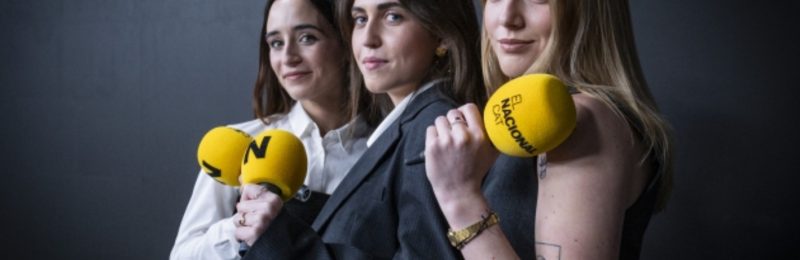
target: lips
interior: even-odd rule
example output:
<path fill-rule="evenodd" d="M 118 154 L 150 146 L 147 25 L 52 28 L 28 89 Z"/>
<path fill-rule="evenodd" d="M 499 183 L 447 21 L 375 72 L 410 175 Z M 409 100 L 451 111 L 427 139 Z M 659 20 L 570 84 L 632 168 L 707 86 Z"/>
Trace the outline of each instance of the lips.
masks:
<path fill-rule="evenodd" d="M 298 79 L 310 74 L 310 72 L 308 71 L 297 71 L 295 72 L 291 72 L 285 73 L 281 76 L 285 79 L 289 80 L 293 80 Z"/>
<path fill-rule="evenodd" d="M 530 40 L 526 40 L 510 38 L 504 38 L 497 41 L 504 52 L 511 53 L 520 53 L 526 51 L 528 47 L 532 45 L 536 41 Z"/>
<path fill-rule="evenodd" d="M 388 63 L 388 60 L 375 57 L 367 57 L 362 60 L 362 62 L 364 69 L 369 70 L 374 70 L 378 69 L 387 63 Z"/>

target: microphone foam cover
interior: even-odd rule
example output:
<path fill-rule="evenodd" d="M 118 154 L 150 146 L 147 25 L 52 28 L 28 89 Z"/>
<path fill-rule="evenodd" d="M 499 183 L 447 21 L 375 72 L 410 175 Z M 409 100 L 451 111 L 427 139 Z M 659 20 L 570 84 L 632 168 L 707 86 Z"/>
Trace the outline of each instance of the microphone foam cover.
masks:
<path fill-rule="evenodd" d="M 566 86 L 556 77 L 546 74 L 527 74 L 514 79 L 501 86 L 490 98 L 484 110 L 484 123 L 490 140 L 500 152 L 511 156 L 522 157 L 532 157 L 557 147 L 570 135 L 576 124 L 576 114 L 574 102 Z"/>
<path fill-rule="evenodd" d="M 239 186 L 238 178 L 240 174 L 242 156 L 245 150 L 252 141 L 251 137 L 247 134 L 231 127 L 220 126 L 212 129 L 204 135 L 199 145 L 197 152 L 197 156 L 198 162 L 205 173 L 222 183 L 231 186 Z"/>
<path fill-rule="evenodd" d="M 263 132 L 254 138 L 244 153 L 244 158 L 242 161 L 242 182 L 246 184 L 251 184 L 268 183 L 278 187 L 281 192 L 280 196 L 285 200 L 292 198 L 297 191 L 302 185 L 306 177 L 307 163 L 307 156 L 303 145 L 301 141 L 291 133 L 283 130 L 273 129 Z"/>

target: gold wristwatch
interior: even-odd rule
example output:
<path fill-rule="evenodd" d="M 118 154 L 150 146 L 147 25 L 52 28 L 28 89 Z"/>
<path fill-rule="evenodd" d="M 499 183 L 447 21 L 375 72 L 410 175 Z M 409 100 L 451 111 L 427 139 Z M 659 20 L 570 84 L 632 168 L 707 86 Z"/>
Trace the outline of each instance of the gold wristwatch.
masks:
<path fill-rule="evenodd" d="M 498 223 L 499 223 L 499 218 L 495 212 L 489 211 L 488 216 L 482 216 L 481 220 L 463 229 L 456 231 L 451 230 L 453 229 L 448 230 L 447 236 L 452 246 L 457 247 L 455 248 L 460 249 L 464 247 L 467 243 L 478 235 L 484 230 Z"/>

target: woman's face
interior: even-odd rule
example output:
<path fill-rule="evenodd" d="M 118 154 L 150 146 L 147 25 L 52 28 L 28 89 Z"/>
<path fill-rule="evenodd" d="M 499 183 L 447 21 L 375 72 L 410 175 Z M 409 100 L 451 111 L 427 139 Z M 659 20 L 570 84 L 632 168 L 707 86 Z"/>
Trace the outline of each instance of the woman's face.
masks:
<path fill-rule="evenodd" d="M 285 0 L 278 0 L 273 3 L 268 15 L 265 39 L 270 49 L 269 54 L 271 67 L 279 82 L 292 98 L 299 101 L 338 98 L 341 92 L 342 66 L 342 47 L 333 28 L 309 1 Z"/>
<path fill-rule="evenodd" d="M 363 76 L 365 85 L 370 92 L 377 93 L 387 93 L 395 104 L 418 87 L 433 63 L 436 49 L 439 44 L 439 40 L 422 26 L 421 22 L 396 0 L 355 0 L 351 12 L 354 24 L 352 39 L 352 45 L 354 57 Z"/>
<path fill-rule="evenodd" d="M 496 55 L 502 72 L 509 77 L 516 77 L 525 73 L 543 51 L 549 39 L 551 31 L 551 21 L 549 0 L 487 0 L 484 9 L 484 25 L 488 35 L 492 50 Z"/>

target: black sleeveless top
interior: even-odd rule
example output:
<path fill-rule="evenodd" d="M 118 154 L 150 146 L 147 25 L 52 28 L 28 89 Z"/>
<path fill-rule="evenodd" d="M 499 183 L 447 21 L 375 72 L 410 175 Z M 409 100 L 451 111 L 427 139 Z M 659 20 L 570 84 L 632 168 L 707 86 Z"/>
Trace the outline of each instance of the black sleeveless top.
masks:
<path fill-rule="evenodd" d="M 639 259 L 642 246 L 643 238 L 646 229 L 653 214 L 660 188 L 661 174 L 655 174 L 634 204 L 626 210 L 622 233 L 620 253 L 620 259 Z"/>
<path fill-rule="evenodd" d="M 536 259 L 535 246 L 535 224 L 538 189 L 538 158 L 523 158 L 513 157 L 501 154 L 495 162 L 483 183 L 482 189 L 491 207 L 501 218 L 500 225 L 512 246 L 521 259 Z M 655 208 L 656 199 L 659 193 L 661 177 L 658 171 L 650 179 L 645 188 L 634 203 L 626 210 L 620 245 L 619 259 L 639 259 L 643 241 L 643 237 Z M 573 88 L 569 88 L 572 95 L 579 92 Z M 639 130 L 634 127 L 634 131 Z M 654 164 L 653 169 L 657 169 Z"/>

